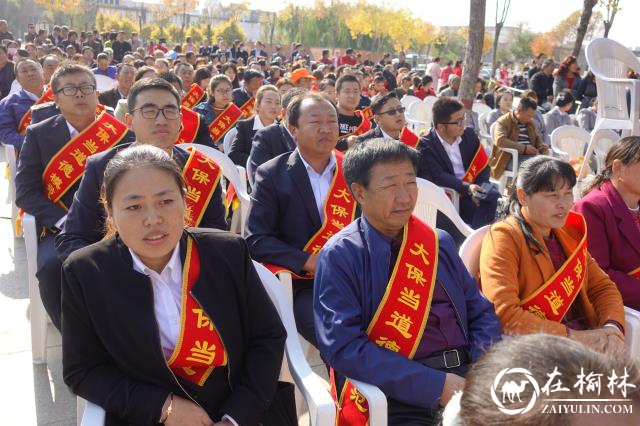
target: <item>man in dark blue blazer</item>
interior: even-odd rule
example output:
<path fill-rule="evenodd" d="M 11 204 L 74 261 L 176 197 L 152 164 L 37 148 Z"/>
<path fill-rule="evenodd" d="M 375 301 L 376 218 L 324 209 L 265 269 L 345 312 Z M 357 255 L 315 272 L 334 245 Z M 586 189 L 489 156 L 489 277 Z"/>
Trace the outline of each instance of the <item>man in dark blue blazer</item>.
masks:
<path fill-rule="evenodd" d="M 299 275 L 315 273 L 317 254 L 310 254 L 302 249 L 321 227 L 325 218 L 323 208 L 336 168 L 336 160 L 333 152 L 338 136 L 338 125 L 336 108 L 328 100 L 318 94 L 307 93 L 293 99 L 288 109 L 289 126 L 299 145 L 293 152 L 283 154 L 258 167 L 246 225 L 248 242 L 252 256 L 255 260 L 284 267 Z M 309 342 L 316 345 L 312 308 L 313 281 L 300 279 L 293 282 L 294 314 L 299 332 Z"/>
<path fill-rule="evenodd" d="M 254 135 L 252 145 L 247 163 L 247 171 L 252 182 L 255 177 L 255 173 L 258 167 L 268 161 L 284 153 L 295 150 L 296 144 L 295 140 L 287 127 L 287 117 L 285 116 L 284 120 L 280 123 L 275 123 L 257 131 Z M 286 112 L 290 103 L 293 98 L 306 92 L 306 89 L 294 88 L 285 94 L 282 98 L 282 107 Z"/>
<path fill-rule="evenodd" d="M 43 95 L 45 88 L 44 75 L 42 67 L 39 62 L 30 59 L 26 59 L 19 62 L 16 66 L 16 78 L 23 88 L 17 92 L 10 95 L 0 101 L 0 141 L 5 145 L 12 145 L 19 151 L 24 141 L 24 133 L 20 133 L 19 125 L 25 115 L 39 98 Z"/>
<path fill-rule="evenodd" d="M 468 170 L 475 155 L 481 147 L 479 140 L 472 128 L 464 128 L 463 121 L 463 105 L 455 99 L 446 97 L 438 99 L 433 107 L 434 128 L 425 136 L 421 140 L 418 147 L 422 155 L 422 161 L 419 176 L 431 181 L 439 186 L 452 188 L 460 194 L 460 215 L 463 220 L 475 229 L 494 222 L 499 194 L 497 190 L 488 191 L 486 198 L 480 199 L 477 195 L 486 191 L 480 186 L 490 180 L 490 169 L 488 165 L 478 173 L 475 182 L 471 183 L 461 180 Z M 442 225 L 445 230 L 455 233 L 450 227 Z"/>
<path fill-rule="evenodd" d="M 240 108 L 242 108 L 251 98 L 255 98 L 258 89 L 262 86 L 264 79 L 264 75 L 256 70 L 249 69 L 243 73 L 243 86 L 232 91 L 232 96 L 234 104 Z M 253 111 L 250 115 L 245 115 L 245 118 L 249 118 L 249 116 L 253 114 Z"/>
<path fill-rule="evenodd" d="M 55 203 L 48 198 L 43 191 L 44 183 L 42 177 L 49 162 L 71 139 L 91 125 L 96 119 L 95 112 L 98 101 L 94 74 L 86 67 L 74 64 L 60 66 L 55 72 L 51 83 L 55 101 L 62 113 L 32 125 L 27 130 L 25 141 L 19 156 L 16 178 L 16 205 L 35 217 L 38 229 L 42 229 L 37 253 L 37 273 L 42 301 L 54 325 L 60 330 L 60 291 L 60 273 L 61 263 L 54 249 L 54 237 L 64 226 L 67 210 L 73 200 L 73 196 L 79 186 L 79 182 L 74 183 L 61 198 L 59 203 Z M 133 136 L 129 133 L 122 138 L 120 144 L 133 140 Z"/>
<path fill-rule="evenodd" d="M 167 119 L 159 109 L 163 108 L 180 109 L 180 97 L 175 88 L 163 79 L 137 82 L 131 89 L 129 97 L 129 112 L 125 117 L 127 123 L 136 136 L 135 144 L 150 144 L 167 150 L 182 168 L 189 157 L 189 153 L 173 144 L 180 130 L 180 119 Z M 100 191 L 106 166 L 119 150 L 132 144 L 118 146 L 89 158 L 86 165 L 86 170 L 72 203 L 63 232 L 56 236 L 56 249 L 63 262 L 75 250 L 99 241 L 104 237 L 106 225 L 105 220 L 106 214 L 100 202 Z M 200 222 L 199 227 L 208 228 L 226 229 L 225 210 L 222 201 L 222 192 L 220 184 L 218 184 Z M 147 109 L 156 110 L 156 119 L 146 118 L 142 115 Z"/>
<path fill-rule="evenodd" d="M 456 391 L 463 390 L 465 373 L 492 343 L 500 339 L 500 325 L 492 304 L 481 293 L 459 257 L 452 239 L 446 232 L 429 228 L 411 216 L 417 200 L 416 172 L 419 164 L 419 154 L 408 145 L 390 140 L 372 139 L 356 145 L 348 151 L 343 162 L 345 178 L 363 214 L 328 241 L 319 255 L 314 286 L 314 311 L 319 349 L 323 359 L 337 372 L 338 393 L 342 390 L 343 376 L 375 385 L 386 395 L 388 406 L 388 422 L 389 426 L 437 424 L 441 410 Z M 401 340 L 396 330 L 412 341 Z M 437 265 L 433 272 L 426 269 L 429 265 Z"/>

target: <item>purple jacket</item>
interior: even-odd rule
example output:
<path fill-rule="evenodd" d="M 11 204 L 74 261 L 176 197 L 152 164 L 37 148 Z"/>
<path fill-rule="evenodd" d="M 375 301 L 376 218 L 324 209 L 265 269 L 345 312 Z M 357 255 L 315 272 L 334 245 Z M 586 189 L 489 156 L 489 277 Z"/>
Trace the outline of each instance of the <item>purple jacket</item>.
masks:
<path fill-rule="evenodd" d="M 640 279 L 629 276 L 628 272 L 640 267 L 640 230 L 617 190 L 611 183 L 607 182 L 598 189 L 593 190 L 583 198 L 574 206 L 574 210 L 583 214 L 586 220 L 588 229 L 588 250 L 601 267 L 617 285 L 623 297 L 624 305 L 636 310 L 640 310 Z"/>

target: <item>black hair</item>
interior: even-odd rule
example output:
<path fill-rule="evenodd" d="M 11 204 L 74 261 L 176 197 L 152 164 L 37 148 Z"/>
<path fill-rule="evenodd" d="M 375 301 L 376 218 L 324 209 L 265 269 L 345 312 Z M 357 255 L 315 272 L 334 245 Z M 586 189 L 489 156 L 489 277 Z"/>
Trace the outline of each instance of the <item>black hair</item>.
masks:
<path fill-rule="evenodd" d="M 606 157 L 604 168 L 596 176 L 584 192 L 585 195 L 592 190 L 598 188 L 603 184 L 611 180 L 612 176 L 612 166 L 614 161 L 618 160 L 625 166 L 640 162 L 640 136 L 629 136 L 622 139 L 610 149 Z"/>
<path fill-rule="evenodd" d="M 573 96 L 569 90 L 564 90 L 559 93 L 558 94 L 554 102 L 555 105 L 559 107 L 563 107 L 567 105 L 572 104 L 575 100 L 574 96 Z"/>
<path fill-rule="evenodd" d="M 380 113 L 387 102 L 392 99 L 399 99 L 394 91 L 392 91 L 384 95 L 379 95 L 374 97 L 370 105 L 372 113 L 375 115 Z"/>
<path fill-rule="evenodd" d="M 158 74 L 158 78 L 165 80 L 170 83 L 178 83 L 181 89 L 183 88 L 183 83 L 181 78 L 174 73 L 170 71 L 166 71 Z"/>
<path fill-rule="evenodd" d="M 215 102 L 215 95 L 214 93 L 218 85 L 222 83 L 227 83 L 233 88 L 232 82 L 227 75 L 223 74 L 219 74 L 212 77 L 209 84 L 209 92 L 208 94 L 209 98 L 208 102 L 213 106 Z"/>
<path fill-rule="evenodd" d="M 529 98 L 521 98 L 519 103 L 517 107 L 518 110 L 523 111 L 530 109 L 537 110 L 537 102 Z"/>
<path fill-rule="evenodd" d="M 148 78 L 144 78 L 134 83 L 129 92 L 127 99 L 127 106 L 129 114 L 132 114 L 136 107 L 137 98 L 141 92 L 154 89 L 167 91 L 172 94 L 176 100 L 176 106 L 180 106 L 181 102 L 181 98 L 173 85 L 165 79 L 158 76 L 159 77 Z"/>
<path fill-rule="evenodd" d="M 97 85 L 95 76 L 91 70 L 86 66 L 75 63 L 70 62 L 66 62 L 61 64 L 54 72 L 51 78 L 51 86 L 53 93 L 57 92 L 59 88 L 59 82 L 60 78 L 68 75 L 77 74 L 84 74 L 90 77 L 90 79 L 95 88 Z"/>
<path fill-rule="evenodd" d="M 360 82 L 356 76 L 352 74 L 343 74 L 337 79 L 336 84 L 336 92 L 340 92 L 344 83 L 349 82 L 354 82 L 358 84 L 358 87 L 360 87 Z"/>
<path fill-rule="evenodd" d="M 249 69 L 244 72 L 243 77 L 245 84 L 249 84 L 250 81 L 254 79 L 259 78 L 260 80 L 264 80 L 264 74 L 256 70 L 252 69 Z"/>
<path fill-rule="evenodd" d="M 199 69 L 195 71 L 194 80 L 195 83 L 199 85 L 202 81 L 208 79 L 212 77 L 212 74 L 210 70 L 206 68 L 199 68 Z"/>
<path fill-rule="evenodd" d="M 301 115 L 303 101 L 309 99 L 316 103 L 323 103 L 325 102 L 332 106 L 337 115 L 337 110 L 334 104 L 326 98 L 318 93 L 314 92 L 305 91 L 299 95 L 293 97 L 290 101 L 287 106 L 287 116 L 288 124 L 294 127 L 298 127 L 298 123 Z"/>
<path fill-rule="evenodd" d="M 318 85 L 318 90 L 321 92 L 323 92 L 327 86 L 330 86 L 335 88 L 335 80 L 331 79 L 322 79 Z"/>
<path fill-rule="evenodd" d="M 411 162 L 414 170 L 417 173 L 420 161 L 420 153 L 415 149 L 404 143 L 393 140 L 389 140 L 381 138 L 373 138 L 360 143 L 356 144 L 347 151 L 343 161 L 343 173 L 350 189 L 353 183 L 357 183 L 365 188 L 368 188 L 371 176 L 371 171 L 374 165 L 380 163 L 396 163 L 407 160 Z"/>
<path fill-rule="evenodd" d="M 447 97 L 441 97 L 433 104 L 432 111 L 432 118 L 434 127 L 438 124 L 443 124 L 449 122 L 453 114 L 464 109 L 464 105 L 456 99 Z"/>
<path fill-rule="evenodd" d="M 522 189 L 528 196 L 543 191 L 553 191 L 566 184 L 572 189 L 576 183 L 576 175 L 574 169 L 570 164 L 548 156 L 542 155 L 538 155 L 527 160 L 520 164 L 514 190 L 511 193 L 508 205 L 508 211 L 503 212 L 503 216 L 510 214 L 514 216 L 518 223 L 525 237 L 526 241 L 536 249 L 537 253 L 543 252 L 543 246 L 535 237 L 530 225 L 523 216 L 521 210 L 522 207 L 518 199 L 516 189 Z"/>

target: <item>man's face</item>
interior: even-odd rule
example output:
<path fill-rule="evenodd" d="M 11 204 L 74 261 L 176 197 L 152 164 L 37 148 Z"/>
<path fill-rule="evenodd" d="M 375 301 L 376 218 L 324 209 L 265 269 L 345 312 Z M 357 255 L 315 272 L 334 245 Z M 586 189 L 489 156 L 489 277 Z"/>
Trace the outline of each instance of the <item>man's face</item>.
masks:
<path fill-rule="evenodd" d="M 291 126 L 292 133 L 297 142 L 298 148 L 304 158 L 328 158 L 337 143 L 339 132 L 337 114 L 334 108 L 329 101 L 310 99 L 306 99 L 302 101 L 297 126 Z"/>
<path fill-rule="evenodd" d="M 178 68 L 177 72 L 177 76 L 180 77 L 183 82 L 183 86 L 187 91 L 193 82 L 194 75 L 194 71 L 192 67 L 184 65 L 183 65 Z"/>
<path fill-rule="evenodd" d="M 451 84 L 451 88 L 455 91 L 457 91 L 459 89 L 460 85 L 460 79 L 454 79 Z"/>
<path fill-rule="evenodd" d="M 44 70 L 45 80 L 48 83 L 53 73 L 57 68 L 59 65 L 59 61 L 53 57 L 45 60 L 43 66 Z"/>
<path fill-rule="evenodd" d="M 31 24 L 29 24 L 28 27 L 28 31 L 30 34 L 34 34 L 35 32 L 35 26 Z"/>
<path fill-rule="evenodd" d="M 464 130 L 464 114 L 463 109 L 452 114 L 447 122 L 448 123 L 441 123 L 437 125 L 437 130 L 443 138 L 450 139 L 455 139 L 463 134 Z"/>
<path fill-rule="evenodd" d="M 0 49 L 0 67 L 4 67 L 8 61 L 8 57 L 7 54 L 4 49 Z"/>
<path fill-rule="evenodd" d="M 35 94 L 40 94 L 44 85 L 44 75 L 43 70 L 39 63 L 32 61 L 23 61 L 18 68 L 17 77 L 18 81 L 25 90 Z"/>
<path fill-rule="evenodd" d="M 179 115 L 180 108 L 178 102 L 171 92 L 160 89 L 149 89 L 138 94 L 133 114 L 126 113 L 125 117 L 125 121 L 129 128 L 135 133 L 137 142 L 145 144 L 150 144 L 162 149 L 169 150 L 173 145 L 177 139 L 180 131 L 181 123 Z M 157 110 L 167 108 L 178 113 L 178 119 L 168 119 L 164 117 L 163 113 Z M 145 118 L 143 114 L 148 114 L 153 115 L 154 111 L 158 113 L 156 118 Z"/>
<path fill-rule="evenodd" d="M 401 233 L 413 212 L 417 199 L 418 191 L 415 171 L 412 164 L 409 160 L 387 163 L 375 163 L 371 169 L 368 188 L 356 183 L 352 184 L 351 188 L 357 201 L 362 209 L 362 213 L 375 229 L 387 236 L 396 237 Z"/>
<path fill-rule="evenodd" d="M 313 83 L 314 80 L 313 80 L 309 78 L 303 77 L 304 78 L 300 78 L 297 82 L 297 87 L 303 88 L 307 90 L 311 90 Z"/>
<path fill-rule="evenodd" d="M 122 33 L 118 33 L 117 36 L 117 41 L 122 42 L 124 41 L 124 34 Z"/>
<path fill-rule="evenodd" d="M 258 89 L 262 86 L 263 82 L 262 78 L 257 77 L 253 78 L 248 82 L 245 87 L 247 91 L 248 92 L 253 96 L 254 96 Z"/>
<path fill-rule="evenodd" d="M 56 93 L 54 93 L 54 99 L 64 117 L 94 117 L 96 108 L 98 103 L 98 97 L 95 88 L 95 82 L 85 73 L 75 73 L 63 76 L 59 79 Z M 65 89 L 72 91 L 76 89 L 75 95 L 67 95 L 62 92 Z M 89 92 L 84 94 L 82 90 Z"/>
<path fill-rule="evenodd" d="M 0 32 L 7 32 L 8 27 L 6 22 L 2 21 L 1 23 L 0 21 Z"/>
<path fill-rule="evenodd" d="M 69 31 L 68 29 L 62 29 L 61 32 L 61 34 L 63 38 L 67 38 Z"/>
<path fill-rule="evenodd" d="M 338 103 L 340 107 L 349 110 L 355 110 L 360 102 L 360 88 L 359 84 L 353 81 L 347 81 L 342 84 L 340 90 L 337 94 L 338 98 Z"/>
<path fill-rule="evenodd" d="M 403 109 L 399 100 L 395 98 L 390 98 L 383 106 L 380 112 L 374 116 L 376 123 L 386 132 L 397 132 L 402 130 L 406 123 Z"/>
<path fill-rule="evenodd" d="M 551 75 L 553 71 L 554 67 L 553 63 L 543 68 L 543 72 L 547 75 Z"/>
<path fill-rule="evenodd" d="M 518 121 L 522 124 L 526 124 L 531 122 L 535 116 L 536 110 L 532 108 L 528 109 L 525 109 L 517 108 L 515 112 L 515 115 Z"/>
<path fill-rule="evenodd" d="M 104 71 L 105 70 L 108 68 L 108 59 L 104 58 L 100 58 L 102 59 L 98 59 L 97 64 L 98 68 Z"/>
<path fill-rule="evenodd" d="M 132 66 L 122 66 L 117 78 L 118 82 L 118 86 L 122 92 L 127 93 L 133 84 L 135 75 L 135 68 Z"/>

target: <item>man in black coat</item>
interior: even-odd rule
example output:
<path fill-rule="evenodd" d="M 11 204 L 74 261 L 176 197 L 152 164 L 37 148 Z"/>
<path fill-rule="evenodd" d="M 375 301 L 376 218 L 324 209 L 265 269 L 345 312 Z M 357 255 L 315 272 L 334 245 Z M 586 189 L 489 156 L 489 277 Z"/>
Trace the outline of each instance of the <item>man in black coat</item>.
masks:
<path fill-rule="evenodd" d="M 182 168 L 186 162 L 190 153 L 173 145 L 180 128 L 180 120 L 165 118 L 166 111 L 161 112 L 159 108 L 173 108 L 179 111 L 180 97 L 174 87 L 163 79 L 137 82 L 132 89 L 129 99 L 129 112 L 125 117 L 128 125 L 136 134 L 136 144 L 150 144 L 168 151 Z M 130 145 L 123 145 L 88 158 L 86 171 L 79 188 L 73 199 L 64 231 L 56 237 L 56 250 L 63 261 L 75 250 L 94 243 L 102 239 L 105 233 L 105 212 L 100 203 L 99 197 L 105 168 L 110 159 L 114 157 L 117 151 Z M 198 226 L 210 228 L 225 229 L 226 225 L 221 186 L 218 184 Z M 142 112 L 147 113 L 146 109 L 156 110 L 157 114 L 155 119 L 145 118 Z"/>
<path fill-rule="evenodd" d="M 256 70 L 249 69 L 243 73 L 243 86 L 232 91 L 233 103 L 241 109 L 250 99 L 255 98 L 258 89 L 262 86 L 264 79 L 264 75 Z M 253 110 L 249 113 L 245 114 L 244 118 L 248 118 L 253 114 Z"/>
<path fill-rule="evenodd" d="M 130 89 L 133 84 L 136 71 L 135 67 L 133 65 L 125 64 L 119 64 L 117 67 L 117 72 L 116 77 L 117 81 L 117 85 L 110 89 L 100 93 L 99 98 L 100 103 L 115 109 L 119 100 L 127 97 Z"/>
<path fill-rule="evenodd" d="M 547 102 L 549 102 L 549 96 L 553 96 L 553 78 L 552 74 L 554 66 L 553 60 L 548 59 L 543 63 L 542 70 L 533 75 L 529 83 L 529 88 L 538 94 L 538 105 L 542 105 Z"/>
<path fill-rule="evenodd" d="M 38 244 L 37 263 L 37 275 L 42 301 L 54 325 L 60 330 L 60 270 L 61 264 L 54 247 L 54 237 L 64 227 L 67 210 L 79 185 L 79 180 L 70 186 L 57 204 L 47 197 L 42 189 L 48 183 L 43 181 L 43 174 L 49 163 L 68 142 L 93 124 L 96 118 L 95 113 L 98 101 L 95 77 L 88 68 L 75 64 L 68 64 L 57 69 L 52 78 L 52 87 L 55 102 L 62 113 L 28 127 L 22 149 L 20 153 L 16 178 L 16 205 L 28 213 L 34 216 L 41 236 Z M 132 140 L 132 134 L 127 134 L 119 142 L 124 143 Z M 60 184 L 58 174 L 52 184 Z M 67 173 L 64 168 L 57 173 Z"/>

